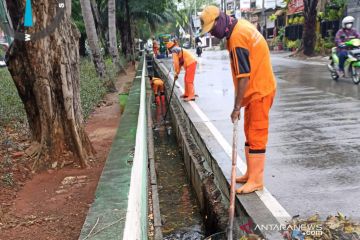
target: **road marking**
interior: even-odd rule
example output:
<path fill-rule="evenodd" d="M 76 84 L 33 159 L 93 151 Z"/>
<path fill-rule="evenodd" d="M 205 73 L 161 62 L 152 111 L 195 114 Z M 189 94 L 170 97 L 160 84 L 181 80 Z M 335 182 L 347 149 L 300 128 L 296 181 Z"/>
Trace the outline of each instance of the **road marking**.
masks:
<path fill-rule="evenodd" d="M 263 191 L 256 191 L 256 193 L 264 204 L 278 221 L 280 224 L 284 224 L 291 219 L 290 215 L 281 205 L 269 191 L 264 187 Z M 198 115 L 221 146 L 229 157 L 231 160 L 232 154 L 232 148 L 231 146 L 224 137 L 214 125 L 211 121 L 195 102 L 191 101 L 190 105 Z M 238 160 L 237 163 L 237 168 L 244 174 L 246 170 L 246 165 L 239 155 L 237 155 Z M 185 89 L 181 86 L 179 88 L 183 93 Z"/>

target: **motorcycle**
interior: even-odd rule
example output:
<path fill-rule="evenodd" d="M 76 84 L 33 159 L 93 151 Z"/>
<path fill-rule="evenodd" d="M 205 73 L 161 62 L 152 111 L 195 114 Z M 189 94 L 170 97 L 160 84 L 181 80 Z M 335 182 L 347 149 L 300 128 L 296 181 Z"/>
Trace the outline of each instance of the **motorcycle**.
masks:
<path fill-rule="evenodd" d="M 360 83 L 360 39 L 352 39 L 352 40 L 345 42 L 344 46 L 342 46 L 348 50 L 348 55 L 344 65 L 344 77 L 347 78 L 352 78 L 353 83 L 358 84 Z M 336 81 L 340 77 L 337 71 L 337 70 L 339 66 L 339 59 L 337 55 L 337 48 L 335 47 L 333 48 L 332 49 L 332 53 L 330 57 L 330 64 L 328 64 L 328 68 L 331 74 L 332 79 Z"/>
<path fill-rule="evenodd" d="M 198 41 L 196 49 L 196 53 L 198 57 L 201 57 L 202 51 L 203 51 L 202 48 L 200 41 L 199 43 Z"/>

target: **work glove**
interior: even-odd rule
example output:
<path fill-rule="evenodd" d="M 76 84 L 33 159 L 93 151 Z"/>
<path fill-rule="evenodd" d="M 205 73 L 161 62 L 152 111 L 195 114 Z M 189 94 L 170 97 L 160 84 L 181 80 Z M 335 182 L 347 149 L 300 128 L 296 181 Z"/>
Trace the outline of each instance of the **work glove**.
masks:
<path fill-rule="evenodd" d="M 178 78 L 178 75 L 176 74 L 174 77 L 175 82 Z"/>

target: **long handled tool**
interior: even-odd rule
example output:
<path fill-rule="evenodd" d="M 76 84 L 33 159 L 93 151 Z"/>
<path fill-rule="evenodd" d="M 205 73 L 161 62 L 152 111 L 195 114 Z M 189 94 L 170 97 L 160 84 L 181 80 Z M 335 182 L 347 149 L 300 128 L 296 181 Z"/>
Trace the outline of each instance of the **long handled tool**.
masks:
<path fill-rule="evenodd" d="M 232 163 L 231 180 L 230 197 L 229 218 L 229 222 L 227 232 L 227 238 L 228 240 L 232 240 L 233 238 L 233 224 L 234 220 L 235 204 L 235 197 L 236 177 L 236 171 L 237 153 L 238 128 L 238 120 L 236 120 L 233 126 L 233 134 L 232 155 Z"/>
<path fill-rule="evenodd" d="M 169 111 L 172 98 L 175 85 L 176 81 L 174 78 L 173 82 L 172 89 L 171 91 L 169 100 L 167 106 L 166 112 L 163 119 L 165 123 L 167 115 Z"/>
<path fill-rule="evenodd" d="M 232 156 L 232 167 L 231 178 L 230 197 L 229 218 L 228 227 L 225 232 L 219 232 L 205 238 L 204 240 L 233 240 L 233 227 L 235 208 L 235 197 L 236 177 L 236 173 L 237 151 L 238 129 L 238 120 L 236 120 L 233 126 L 233 135 Z"/>

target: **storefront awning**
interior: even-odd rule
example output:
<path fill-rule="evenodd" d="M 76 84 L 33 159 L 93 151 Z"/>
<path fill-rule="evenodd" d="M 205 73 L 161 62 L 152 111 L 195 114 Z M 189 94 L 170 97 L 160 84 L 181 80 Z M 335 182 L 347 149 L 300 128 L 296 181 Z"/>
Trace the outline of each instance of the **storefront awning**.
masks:
<path fill-rule="evenodd" d="M 251 14 L 257 14 L 262 12 L 262 9 L 257 9 L 253 11 L 252 10 Z"/>

